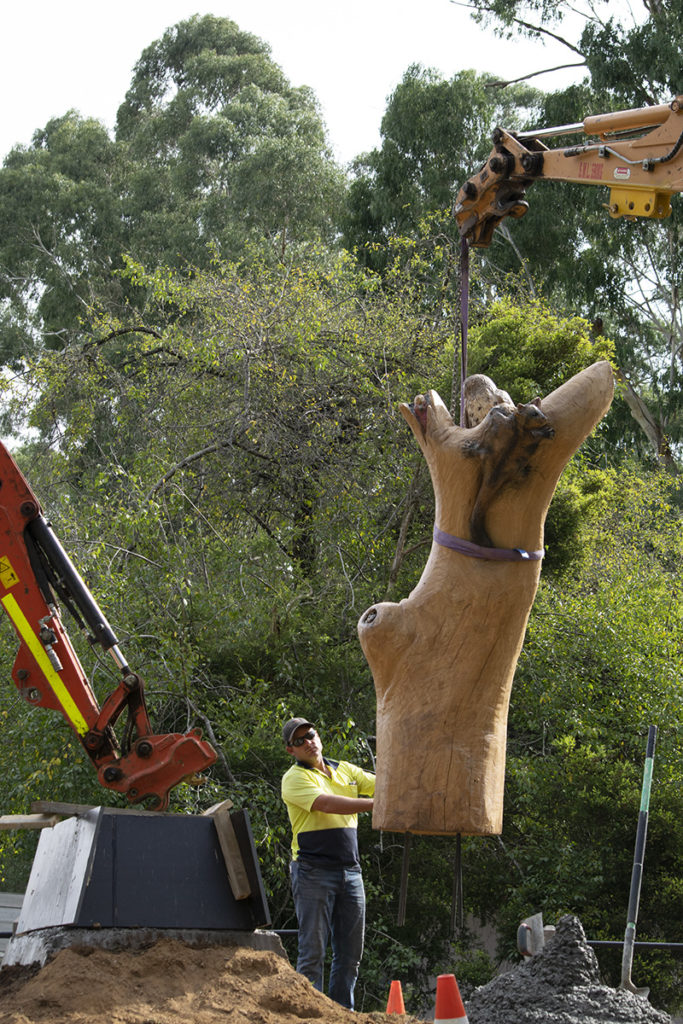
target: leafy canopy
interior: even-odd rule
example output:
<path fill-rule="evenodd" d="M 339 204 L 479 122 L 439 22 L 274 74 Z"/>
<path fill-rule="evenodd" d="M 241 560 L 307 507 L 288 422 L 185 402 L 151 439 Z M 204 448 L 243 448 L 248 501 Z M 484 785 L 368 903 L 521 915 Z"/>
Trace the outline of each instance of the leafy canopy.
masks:
<path fill-rule="evenodd" d="M 134 70 L 131 86 L 119 111 L 113 140 L 102 125 L 71 111 L 35 133 L 31 146 L 13 149 L 0 172 L 0 314 L 3 331 L 0 361 L 18 366 L 23 356 L 45 345 L 60 346 L 87 324 L 91 307 L 97 302 L 118 316 L 139 297 L 119 274 L 125 252 L 151 266 L 162 264 L 178 267 L 209 264 L 211 245 L 227 256 L 238 254 L 248 239 L 265 240 L 283 250 L 289 243 L 312 238 L 332 239 L 344 185 L 343 176 L 331 157 L 316 100 L 309 88 L 293 88 L 269 55 L 269 47 L 225 18 L 196 16 L 169 29 L 144 51 Z"/>

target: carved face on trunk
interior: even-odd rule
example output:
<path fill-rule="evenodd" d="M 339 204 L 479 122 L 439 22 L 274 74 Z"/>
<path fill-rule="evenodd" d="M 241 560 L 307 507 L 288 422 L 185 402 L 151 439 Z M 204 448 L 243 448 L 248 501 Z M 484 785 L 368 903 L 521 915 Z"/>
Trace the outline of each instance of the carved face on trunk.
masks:
<path fill-rule="evenodd" d="M 510 405 L 499 403 L 491 408 L 475 438 L 463 442 L 463 453 L 468 456 L 479 458 L 482 465 L 482 477 L 470 520 L 471 538 L 476 543 L 487 546 L 492 546 L 485 523 L 486 513 L 495 497 L 507 486 L 519 483 L 528 474 L 532 458 L 541 442 L 553 438 L 554 430 L 541 408 L 541 400 L 537 398 L 526 404 Z"/>

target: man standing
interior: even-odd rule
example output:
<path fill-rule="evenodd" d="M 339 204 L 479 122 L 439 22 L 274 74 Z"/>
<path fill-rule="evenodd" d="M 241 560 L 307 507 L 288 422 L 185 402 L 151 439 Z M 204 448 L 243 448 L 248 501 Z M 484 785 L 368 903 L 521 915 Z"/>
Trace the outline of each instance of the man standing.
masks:
<path fill-rule="evenodd" d="M 353 995 L 363 949 L 365 917 L 365 896 L 357 843 L 357 813 L 372 810 L 376 776 L 348 762 L 336 762 L 322 756 L 322 743 L 314 725 L 303 718 L 292 718 L 283 726 L 283 737 L 287 752 L 296 759 L 282 779 L 282 796 L 287 808 L 292 828 L 292 854 L 291 873 L 292 889 L 299 928 L 297 971 L 307 977 L 318 990 L 323 991 L 323 970 L 327 944 L 330 937 L 333 955 L 329 983 L 329 996 L 343 1006 L 354 1009 Z"/>

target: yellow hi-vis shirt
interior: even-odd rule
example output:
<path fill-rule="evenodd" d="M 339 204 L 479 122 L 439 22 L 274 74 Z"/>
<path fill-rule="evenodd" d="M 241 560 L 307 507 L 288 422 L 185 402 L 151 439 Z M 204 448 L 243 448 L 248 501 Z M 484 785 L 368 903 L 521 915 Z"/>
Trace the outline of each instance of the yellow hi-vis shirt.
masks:
<path fill-rule="evenodd" d="M 357 839 L 357 814 L 334 814 L 312 811 L 311 807 L 317 797 L 323 794 L 351 797 L 374 796 L 376 775 L 348 762 L 338 762 L 324 758 L 325 763 L 331 770 L 330 778 L 316 768 L 297 762 L 284 774 L 281 787 L 282 797 L 287 807 L 292 829 L 292 859 L 305 861 L 318 867 L 345 868 L 360 866 Z"/>

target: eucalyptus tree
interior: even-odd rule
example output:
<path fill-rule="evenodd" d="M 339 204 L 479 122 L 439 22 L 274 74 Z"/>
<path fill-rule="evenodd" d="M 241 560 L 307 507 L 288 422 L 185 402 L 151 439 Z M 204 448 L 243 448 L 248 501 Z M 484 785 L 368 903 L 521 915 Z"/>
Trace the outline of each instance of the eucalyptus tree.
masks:
<path fill-rule="evenodd" d="M 492 28 L 498 34 L 510 40 L 520 36 L 543 42 L 547 37 L 565 47 L 570 66 L 586 68 L 592 87 L 598 92 L 604 91 L 613 97 L 615 106 L 641 106 L 659 103 L 662 97 L 675 96 L 681 89 L 680 21 L 683 10 L 682 0 L 641 0 L 640 4 L 615 3 L 610 0 L 586 0 L 578 5 L 567 0 L 469 0 L 468 7 L 476 21 Z M 520 76 L 538 73 L 541 68 L 520 69 Z"/>
<path fill-rule="evenodd" d="M 486 142 L 497 120 L 517 127 L 538 108 L 541 94 L 527 86 L 500 92 L 490 88 L 491 76 L 480 76 L 472 71 L 462 71 L 449 80 L 432 70 L 415 65 L 409 67 L 389 99 L 381 125 L 381 147 L 355 158 L 344 223 L 344 242 L 371 265 L 381 266 L 383 262 L 382 248 L 391 236 L 415 235 L 422 220 L 434 212 L 450 209 L 460 184 L 486 154 Z M 452 235 L 452 227 L 440 222 L 438 231 Z"/>
<path fill-rule="evenodd" d="M 113 139 L 102 124 L 71 111 L 36 132 L 30 145 L 13 149 L 0 172 L 0 319 L 4 331 L 0 360 L 15 363 L 38 346 L 61 345 L 89 319 L 88 311 L 97 302 L 115 313 L 136 299 L 120 273 L 127 252 L 151 267 L 162 263 L 176 267 L 207 265 L 215 251 L 235 256 L 247 240 L 261 240 L 282 252 L 290 241 L 332 237 L 345 180 L 331 157 L 317 101 L 308 87 L 292 87 L 263 42 L 228 19 L 206 15 L 176 24 L 145 49 L 134 69 L 131 85 L 119 109 Z"/>
<path fill-rule="evenodd" d="M 225 255 L 235 254 L 248 237 L 278 237 L 283 246 L 289 233 L 298 241 L 313 234 L 323 238 L 334 230 L 343 180 L 332 160 L 315 95 L 308 87 L 293 87 L 270 55 L 270 46 L 224 17 L 196 16 L 167 30 L 162 37 L 146 48 L 135 67 L 131 84 L 117 115 L 116 138 L 126 145 L 129 159 L 142 173 L 131 176 L 130 215 L 155 256 L 160 251 L 175 264 L 179 253 L 187 261 L 205 261 L 205 243 L 215 241 Z M 190 231 L 191 238 L 174 238 L 174 222 Z M 148 253 L 141 248 L 139 257 L 148 260 Z"/>
<path fill-rule="evenodd" d="M 121 282 L 113 275 L 129 237 L 121 201 L 123 154 L 101 123 L 70 111 L 35 133 L 30 147 L 16 147 L 7 157 L 0 172 L 0 287 L 2 332 L 0 363 L 16 365 L 39 343 L 48 347 L 60 347 L 97 297 L 113 303 L 122 300 Z"/>

